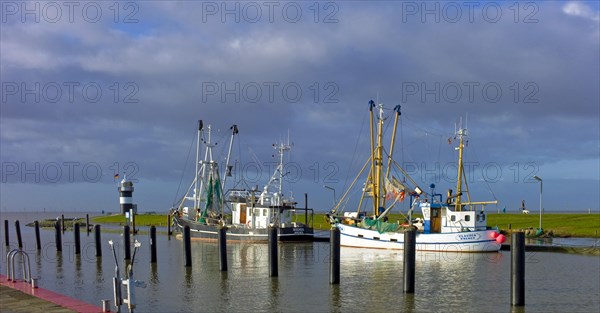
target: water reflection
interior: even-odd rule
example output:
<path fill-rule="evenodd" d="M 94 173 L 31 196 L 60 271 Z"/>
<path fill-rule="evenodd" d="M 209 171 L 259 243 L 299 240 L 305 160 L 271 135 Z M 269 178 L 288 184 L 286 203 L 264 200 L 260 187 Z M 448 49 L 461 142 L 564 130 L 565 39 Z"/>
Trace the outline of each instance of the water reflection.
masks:
<path fill-rule="evenodd" d="M 191 267 L 184 267 L 184 277 L 185 287 L 189 289 L 190 288 L 193 286 L 193 268 Z"/>
<path fill-rule="evenodd" d="M 278 277 L 272 277 L 270 280 L 270 297 L 268 301 L 269 304 L 268 311 L 272 312 L 281 311 L 281 308 L 279 308 L 279 300 L 280 296 L 279 281 Z"/>
<path fill-rule="evenodd" d="M 512 306 L 511 309 L 511 313 L 524 313 L 526 312 L 525 307 L 526 306 Z"/>
<path fill-rule="evenodd" d="M 597 296 L 600 292 L 600 263 L 597 256 L 534 252 L 526 254 L 526 307 L 513 309 L 510 303 L 510 252 L 481 254 L 433 253 L 416 253 L 416 294 L 403 294 L 403 251 L 392 251 L 342 248 L 341 285 L 330 285 L 328 279 L 329 263 L 329 247 L 327 243 L 280 244 L 279 278 L 268 277 L 267 245 L 228 243 L 229 271 L 220 273 L 216 244 L 192 242 L 193 266 L 187 269 L 183 265 L 182 240 L 158 235 L 158 264 L 150 264 L 146 240 L 141 236 L 135 237 L 144 242 L 136 257 L 135 278 L 147 282 L 148 288 L 136 290 L 138 312 L 257 311 L 329 312 L 388 311 L 426 312 L 431 311 L 536 311 L 597 311 L 600 301 Z M 53 229 L 42 230 L 43 249 L 39 252 L 31 251 L 30 256 L 36 255 L 33 274 L 42 277 L 41 286 L 99 306 L 101 299 L 112 299 L 112 280 L 115 264 L 107 240 L 121 241 L 120 231 L 102 233 L 103 257 L 95 258 L 94 236 L 82 236 L 82 254 L 80 258 L 74 257 L 72 250 L 65 250 L 59 257 L 53 239 Z M 33 228 L 22 227 L 24 244 L 35 243 Z M 126 273 L 122 267 L 121 276 Z"/>
<path fill-rule="evenodd" d="M 337 285 L 330 285 L 329 292 L 330 290 L 330 300 L 331 298 L 330 312 L 341 312 L 341 302 L 342 304 L 340 297 L 340 285 L 336 284 Z"/>
<path fill-rule="evenodd" d="M 63 257 L 62 252 L 58 252 L 57 251 L 55 260 L 56 276 L 58 278 L 62 278 L 63 276 Z"/>
<path fill-rule="evenodd" d="M 404 294 L 403 296 L 404 300 L 403 302 L 404 306 L 403 307 L 402 312 L 405 312 L 410 313 L 415 312 L 415 307 L 416 303 L 415 299 L 415 295 L 411 293 L 412 294 Z"/>
<path fill-rule="evenodd" d="M 151 263 L 150 266 L 150 278 L 149 283 L 153 285 L 157 285 L 161 282 L 160 281 L 158 273 L 158 268 L 157 263 Z"/>

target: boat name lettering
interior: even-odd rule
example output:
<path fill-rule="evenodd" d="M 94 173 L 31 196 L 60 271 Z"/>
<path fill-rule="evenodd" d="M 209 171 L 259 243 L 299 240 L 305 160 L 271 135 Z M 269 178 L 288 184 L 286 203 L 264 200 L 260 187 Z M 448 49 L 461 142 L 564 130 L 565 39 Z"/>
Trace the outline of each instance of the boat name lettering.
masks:
<path fill-rule="evenodd" d="M 479 235 L 477 234 L 460 234 L 456 236 L 460 240 L 475 240 L 479 238 Z"/>

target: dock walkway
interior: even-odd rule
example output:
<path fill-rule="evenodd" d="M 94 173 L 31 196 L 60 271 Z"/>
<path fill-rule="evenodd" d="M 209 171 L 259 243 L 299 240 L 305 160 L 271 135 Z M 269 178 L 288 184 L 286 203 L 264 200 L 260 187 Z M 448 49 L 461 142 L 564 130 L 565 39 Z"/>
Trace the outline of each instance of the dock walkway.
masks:
<path fill-rule="evenodd" d="M 22 281 L 13 282 L 8 280 L 6 276 L 0 274 L 0 313 L 15 313 L 22 312 L 59 313 L 76 312 L 92 313 L 102 312 L 102 308 L 54 292 L 43 288 L 32 288 L 31 285 Z"/>

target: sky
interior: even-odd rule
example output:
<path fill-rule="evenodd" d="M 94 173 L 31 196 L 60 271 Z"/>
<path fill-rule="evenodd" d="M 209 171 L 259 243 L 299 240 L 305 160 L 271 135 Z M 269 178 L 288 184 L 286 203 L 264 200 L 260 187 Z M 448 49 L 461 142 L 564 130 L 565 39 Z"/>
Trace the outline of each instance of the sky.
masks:
<path fill-rule="evenodd" d="M 455 187 L 456 142 L 448 143 L 460 121 L 470 130 L 465 158 L 469 186 L 473 199 L 500 201 L 487 209 L 516 211 L 524 199 L 529 210 L 539 210 L 539 183 L 532 178 L 535 174 L 543 179 L 543 208 L 552 211 L 600 209 L 600 16 L 598 2 L 572 1 L 508 2 L 485 1 L 421 2 L 404 1 L 242 2 L 182 1 L 88 2 L 1 1 L 0 68 L 2 95 L 0 106 L 0 210 L 117 211 L 119 204 L 115 172 L 134 180 L 134 200 L 140 211 L 167 211 L 192 181 L 190 154 L 198 119 L 212 126 L 216 158 L 223 162 L 231 124 L 237 124 L 240 132 L 233 145 L 234 178 L 251 186 L 267 183 L 275 161 L 272 144 L 288 140 L 294 145 L 286 160 L 285 190 L 303 205 L 304 193 L 308 193 L 309 206 L 320 211 L 328 210 L 353 179 L 368 156 L 368 100 L 383 104 L 389 117 L 394 106 L 402 105 L 394 157 L 425 190 L 433 182 L 440 193 Z M 386 143 L 392 128 L 386 128 Z"/>

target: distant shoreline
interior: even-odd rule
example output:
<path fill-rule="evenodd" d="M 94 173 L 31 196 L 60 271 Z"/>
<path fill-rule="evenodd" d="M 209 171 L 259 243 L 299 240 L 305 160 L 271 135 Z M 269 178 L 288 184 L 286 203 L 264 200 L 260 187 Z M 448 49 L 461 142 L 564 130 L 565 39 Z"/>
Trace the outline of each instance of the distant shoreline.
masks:
<path fill-rule="evenodd" d="M 589 238 L 600 238 L 600 212 L 594 213 L 563 213 L 548 211 L 542 215 L 542 227 L 544 231 L 542 237 L 553 237 L 566 238 L 570 237 Z M 539 214 L 532 213 L 528 214 L 510 213 L 488 213 L 487 226 L 496 227 L 504 233 L 508 233 L 518 230 L 533 232 L 539 227 Z M 88 213 L 92 223 L 124 223 L 124 218 L 115 212 L 104 213 L 98 212 L 47 212 L 1 212 L 0 219 L 6 219 L 2 214 L 19 215 L 46 215 L 45 219 L 58 217 L 62 215 L 66 218 L 81 217 Z M 160 225 L 166 226 L 166 215 L 161 212 L 152 212 L 148 213 L 142 212 L 136 222 L 138 226 Z M 317 230 L 326 230 L 330 228 L 324 213 L 315 213 L 312 220 L 313 227 Z M 390 221 L 404 221 L 404 214 L 390 214 Z M 26 218 L 42 220 L 42 216 L 33 216 Z M 297 217 L 297 221 L 304 222 L 304 215 Z M 414 214 L 415 218 L 421 214 Z"/>
<path fill-rule="evenodd" d="M 61 214 L 73 213 L 78 214 L 91 214 L 98 215 L 102 214 L 102 210 L 98 211 L 95 210 L 91 211 L 67 210 L 58 211 L 56 210 L 34 210 L 8 211 L 0 210 L 0 214 L 15 214 L 24 213 L 28 214 L 43 213 L 48 214 L 52 213 Z M 542 214 L 600 214 L 600 209 L 591 209 L 591 213 L 587 210 L 545 210 Z M 498 213 L 498 210 L 491 210 L 489 209 L 485 211 L 489 214 L 522 214 L 520 209 L 519 209 L 502 212 L 502 210 Z M 142 211 L 137 214 L 154 214 L 161 215 L 165 214 L 168 210 L 152 210 L 148 211 Z M 105 210 L 103 214 L 106 215 L 111 215 L 121 213 L 118 211 L 107 211 Z M 530 215 L 539 215 L 539 210 L 534 209 L 530 209 Z M 315 211 L 315 214 L 323 214 L 328 212 L 328 210 L 324 210 L 320 211 Z"/>

